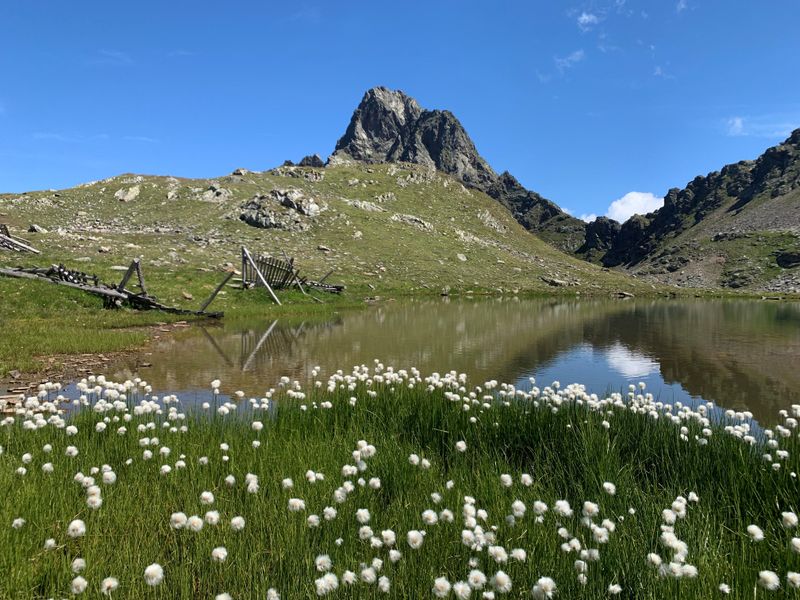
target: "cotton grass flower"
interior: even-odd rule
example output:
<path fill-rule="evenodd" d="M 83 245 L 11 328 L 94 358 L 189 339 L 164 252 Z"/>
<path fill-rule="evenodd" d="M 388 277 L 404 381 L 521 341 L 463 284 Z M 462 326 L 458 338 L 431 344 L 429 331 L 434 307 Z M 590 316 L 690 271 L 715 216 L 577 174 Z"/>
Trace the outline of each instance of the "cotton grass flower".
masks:
<path fill-rule="evenodd" d="M 188 517 L 182 512 L 175 512 L 170 517 L 170 526 L 174 529 L 180 529 L 184 527 L 187 523 Z"/>
<path fill-rule="evenodd" d="M 236 516 L 231 519 L 231 523 L 230 523 L 232 531 L 242 531 L 245 527 L 245 519 L 240 516 Z"/>
<path fill-rule="evenodd" d="M 147 585 L 154 586 L 159 585 L 163 580 L 164 576 L 164 572 L 162 567 L 158 563 L 154 563 L 145 568 L 144 574 L 144 578 Z"/>
<path fill-rule="evenodd" d="M 604 482 L 602 487 L 607 494 L 612 495 L 612 496 L 616 494 L 616 488 L 615 484 L 608 482 Z"/>
<path fill-rule="evenodd" d="M 318 572 L 326 572 L 330 571 L 332 567 L 332 563 L 331 559 L 329 555 L 325 554 L 326 555 L 318 555 L 315 560 L 315 566 Z"/>
<path fill-rule="evenodd" d="M 439 598 L 446 598 L 450 594 L 452 587 L 449 581 L 444 577 L 439 577 L 434 580 L 432 591 L 433 595 Z"/>
<path fill-rule="evenodd" d="M 782 512 L 782 523 L 783 527 L 787 529 L 791 529 L 797 527 L 798 523 L 798 519 L 797 515 L 793 512 Z"/>
<path fill-rule="evenodd" d="M 101 582 L 99 587 L 100 593 L 107 596 L 111 596 L 113 592 L 117 590 L 119 586 L 119 582 L 116 578 L 112 577 L 105 577 Z"/>
<path fill-rule="evenodd" d="M 758 585 L 767 590 L 772 591 L 777 590 L 780 586 L 780 579 L 776 573 L 772 571 L 768 570 L 763 570 L 759 572 Z"/>
<path fill-rule="evenodd" d="M 227 559 L 228 553 L 225 547 L 220 546 L 213 549 L 211 553 L 211 557 L 214 562 L 223 562 Z"/>
<path fill-rule="evenodd" d="M 291 512 L 300 512 L 305 510 L 305 504 L 304 500 L 297 498 L 291 498 L 288 502 L 288 510 Z"/>
<path fill-rule="evenodd" d="M 494 590 L 502 594 L 510 592 L 512 588 L 512 582 L 510 577 L 502 570 L 498 570 L 491 578 L 490 583 Z"/>
<path fill-rule="evenodd" d="M 214 494 L 209 491 L 205 491 L 200 494 L 200 503 L 205 505 L 209 505 L 214 503 L 215 499 Z"/>
<path fill-rule="evenodd" d="M 88 585 L 87 580 L 81 576 L 77 576 L 72 580 L 71 585 L 71 593 L 75 595 L 83 593 L 86 589 Z"/>
<path fill-rule="evenodd" d="M 86 531 L 86 527 L 84 522 L 80 519 L 76 519 L 71 521 L 67 528 L 67 535 L 72 538 L 76 538 L 85 535 Z"/>
<path fill-rule="evenodd" d="M 548 577 L 541 577 L 533 587 L 532 592 L 533 597 L 538 600 L 542 600 L 552 598 L 556 591 L 556 584 L 554 580 Z"/>
<path fill-rule="evenodd" d="M 554 508 L 554 512 L 560 516 L 565 518 L 569 518 L 573 515 L 573 511 L 568 501 L 564 500 L 559 500 L 555 502 Z"/>
<path fill-rule="evenodd" d="M 459 600 L 465 600 L 469 599 L 472 593 L 472 589 L 467 582 L 463 581 L 459 581 L 452 585 L 452 590 L 455 597 Z"/>
<path fill-rule="evenodd" d="M 420 531 L 416 530 L 410 530 L 407 534 L 407 541 L 409 546 L 413 549 L 418 549 L 422 546 L 424 539 L 424 533 Z"/>
<path fill-rule="evenodd" d="M 747 532 L 753 542 L 761 542 L 764 538 L 764 534 L 761 528 L 755 525 L 749 525 L 747 528 Z"/>

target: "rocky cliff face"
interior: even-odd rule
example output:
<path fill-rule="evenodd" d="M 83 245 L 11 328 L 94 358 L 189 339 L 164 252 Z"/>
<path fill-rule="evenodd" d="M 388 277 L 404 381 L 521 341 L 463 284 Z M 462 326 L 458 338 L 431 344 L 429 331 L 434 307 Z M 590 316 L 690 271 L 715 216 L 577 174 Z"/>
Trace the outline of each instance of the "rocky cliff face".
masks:
<path fill-rule="evenodd" d="M 449 111 L 422 109 L 416 101 L 402 92 L 377 87 L 367 91 L 353 115 L 345 133 L 337 143 L 329 162 L 334 164 L 351 160 L 370 163 L 407 162 L 428 166 L 457 177 L 465 186 L 481 190 L 506 206 L 521 224 L 555 246 L 567 251 L 574 251 L 583 243 L 585 224 L 562 211 L 556 204 L 525 188 L 507 172 L 498 176 L 479 154 L 468 134 L 455 116 Z"/>
<path fill-rule="evenodd" d="M 748 287 L 759 286 L 771 280 L 782 281 L 775 290 L 800 288 L 800 273 L 790 272 L 784 257 L 800 249 L 800 128 L 783 143 L 769 149 L 755 161 L 741 161 L 704 176 L 697 176 L 684 189 L 672 188 L 665 197 L 663 207 L 647 216 L 636 216 L 623 224 L 601 261 L 607 266 L 620 266 L 678 284 L 705 286 Z"/>

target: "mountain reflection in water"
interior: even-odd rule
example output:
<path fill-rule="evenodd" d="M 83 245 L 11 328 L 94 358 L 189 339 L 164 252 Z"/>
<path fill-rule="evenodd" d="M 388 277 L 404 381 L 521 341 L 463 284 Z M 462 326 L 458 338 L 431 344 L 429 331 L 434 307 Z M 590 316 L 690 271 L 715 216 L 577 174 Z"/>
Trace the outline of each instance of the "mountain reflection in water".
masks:
<path fill-rule="evenodd" d="M 474 385 L 489 379 L 519 383 L 534 375 L 540 387 L 558 379 L 563 385 L 578 381 L 597 394 L 622 390 L 643 379 L 652 393 L 666 401 L 707 399 L 727 408 L 752 411 L 764 424 L 774 421 L 778 410 L 800 401 L 800 305 L 745 301 L 677 301 L 641 300 L 613 301 L 527 300 L 507 299 L 391 302 L 319 320 L 271 319 L 255 322 L 196 326 L 156 342 L 147 361 L 153 365 L 137 372 L 159 392 L 205 392 L 211 380 L 221 378 L 224 390 L 258 395 L 275 386 L 282 375 L 306 381 L 314 365 L 322 367 L 322 376 L 378 359 L 397 368 L 417 367 L 424 374 L 454 370 L 468 373 Z M 115 365 L 107 374 L 125 379 L 137 373 L 135 359 L 129 358 Z"/>

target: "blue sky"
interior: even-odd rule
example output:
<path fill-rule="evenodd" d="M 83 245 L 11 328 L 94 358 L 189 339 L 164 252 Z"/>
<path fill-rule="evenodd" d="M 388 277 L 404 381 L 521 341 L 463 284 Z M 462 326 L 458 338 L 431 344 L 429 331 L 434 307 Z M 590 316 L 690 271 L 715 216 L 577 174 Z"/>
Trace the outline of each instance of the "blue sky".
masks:
<path fill-rule="evenodd" d="M 377 84 L 406 91 L 427 108 L 448 108 L 461 120 L 480 151 L 497 171 L 509 170 L 524 184 L 577 214 L 605 214 L 613 201 L 625 197 L 621 214 L 652 203 L 671 187 L 683 187 L 690 179 L 740 159 L 753 158 L 800 126 L 800 5 L 794 0 L 643 0 L 487 2 L 447 1 L 286 3 L 140 0 L 136 3 L 50 0 L 7 0 L 0 5 L 3 38 L 0 67 L 0 191 L 60 188 L 125 172 L 213 177 L 240 167 L 262 170 L 309 153 L 329 154 L 365 90 Z"/>

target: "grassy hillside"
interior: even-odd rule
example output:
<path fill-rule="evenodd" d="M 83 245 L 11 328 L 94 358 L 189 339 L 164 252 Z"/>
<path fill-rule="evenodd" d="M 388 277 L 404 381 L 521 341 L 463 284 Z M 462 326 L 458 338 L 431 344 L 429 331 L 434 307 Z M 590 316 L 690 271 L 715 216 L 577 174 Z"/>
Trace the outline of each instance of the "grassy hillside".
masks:
<path fill-rule="evenodd" d="M 1 254 L 2 263 L 35 262 L 64 262 L 113 280 L 120 278 L 109 269 L 142 255 L 146 273 L 191 277 L 200 268 L 220 270 L 228 263 L 238 264 L 238 247 L 244 243 L 251 251 L 278 254 L 283 250 L 296 258 L 305 274 L 320 276 L 334 268 L 332 279 L 360 289 L 370 285 L 381 290 L 436 290 L 449 286 L 455 291 L 509 290 L 545 291 L 551 287 L 539 277 L 558 278 L 583 293 L 642 289 L 635 281 L 564 256 L 527 232 L 496 202 L 479 191 L 469 190 L 450 177 L 413 165 L 353 165 L 316 170 L 296 167 L 203 180 L 124 175 L 66 190 L 0 196 L 0 217 L 19 232 L 34 223 L 49 231 L 28 238 L 44 252 L 44 259 Z M 289 229 L 258 229 L 239 220 L 242 203 L 274 189 L 299 190 L 324 208 L 318 217 L 306 217 L 290 209 L 280 209 L 281 216 L 295 221 Z M 181 290 L 173 289 L 164 299 L 179 303 Z M 199 294 L 190 280 L 184 286 Z"/>
<path fill-rule="evenodd" d="M 787 194 L 776 198 L 765 192 L 748 202 L 745 209 L 737 209 L 738 197 L 724 194 L 718 195 L 718 206 L 703 216 L 702 220 L 686 224 L 686 228 L 674 238 L 664 240 L 655 254 L 632 269 L 635 274 L 654 275 L 672 284 L 700 287 L 712 286 L 716 287 L 749 288 L 784 291 L 800 286 L 800 275 L 795 268 L 782 268 L 777 259 L 784 253 L 800 253 L 800 189 Z M 686 219 L 694 219 L 694 215 L 688 215 Z"/>
<path fill-rule="evenodd" d="M 0 266 L 63 264 L 98 276 L 106 282 L 117 282 L 123 277 L 119 269 L 141 256 L 149 291 L 165 303 L 196 309 L 224 275 L 224 270 L 238 268 L 242 243 L 254 254 L 265 253 L 293 255 L 303 274 L 316 279 L 333 269 L 329 281 L 346 284 L 347 290 L 341 300 L 325 295 L 326 306 L 307 303 L 299 308 L 300 294 L 288 298 L 295 306 L 281 310 L 323 310 L 363 301 L 364 297 L 406 294 L 472 293 L 558 293 L 607 296 L 611 292 L 654 293 L 652 286 L 564 255 L 524 230 L 498 203 L 479 191 L 469 191 L 451 177 L 410 165 L 353 165 L 321 169 L 284 167 L 263 173 L 247 172 L 206 180 L 124 175 L 67 189 L 0 195 L 0 219 L 42 251 L 40 256 L 0 251 Z M 161 313 L 138 314 L 127 311 L 103 311 L 99 299 L 47 284 L 0 277 L 0 316 L 5 334 L 0 342 L 0 377 L 12 369 L 27 370 L 37 368 L 36 356 L 120 350 L 141 344 L 148 334 L 141 326 L 175 319 Z M 313 218 L 271 200 L 264 201 L 286 229 L 254 227 L 240 220 L 242 205 L 273 190 L 298 191 L 323 209 Z M 229 316 L 263 314 L 277 310 L 262 291 L 241 292 L 232 281 L 212 306 Z M 44 228 L 47 233 L 24 233 L 32 223 Z"/>

